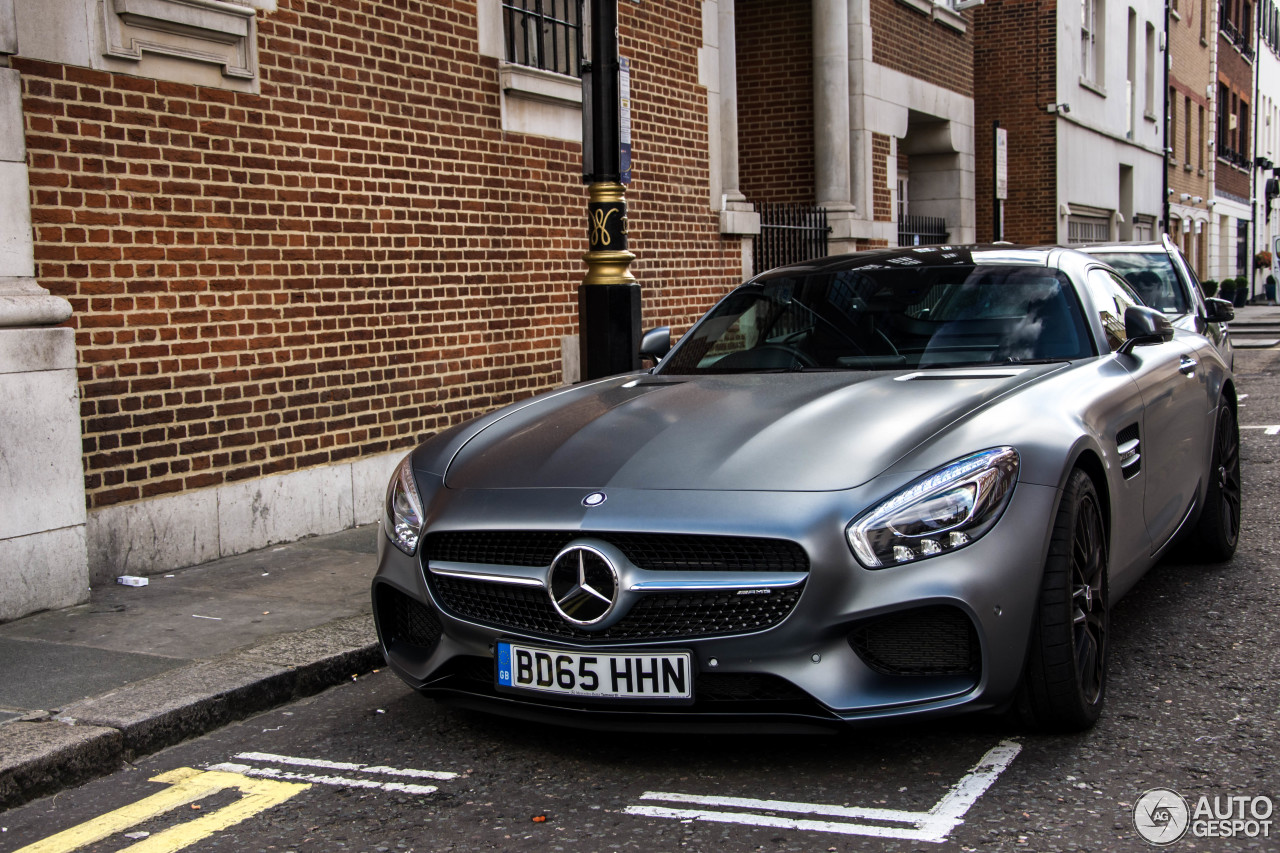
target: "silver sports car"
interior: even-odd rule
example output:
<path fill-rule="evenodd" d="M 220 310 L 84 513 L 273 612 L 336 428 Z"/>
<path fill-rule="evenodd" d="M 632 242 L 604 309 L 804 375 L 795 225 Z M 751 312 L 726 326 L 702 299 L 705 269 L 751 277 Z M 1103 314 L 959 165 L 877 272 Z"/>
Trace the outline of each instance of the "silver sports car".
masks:
<path fill-rule="evenodd" d="M 923 247 L 859 253 L 775 269 L 730 292 L 669 351 L 647 335 L 657 367 L 545 393 L 436 435 L 408 454 L 390 482 L 372 596 L 381 645 L 394 672 L 422 694 L 483 710 L 574 725 L 631 728 L 791 729 L 984 710 L 1015 710 L 1039 730 L 1074 730 L 1093 724 L 1104 702 L 1110 608 L 1178 540 L 1194 546 L 1206 560 L 1226 560 L 1237 546 L 1241 500 L 1235 379 L 1211 343 L 1141 304 L 1125 280 L 1095 258 L 1065 249 Z"/>

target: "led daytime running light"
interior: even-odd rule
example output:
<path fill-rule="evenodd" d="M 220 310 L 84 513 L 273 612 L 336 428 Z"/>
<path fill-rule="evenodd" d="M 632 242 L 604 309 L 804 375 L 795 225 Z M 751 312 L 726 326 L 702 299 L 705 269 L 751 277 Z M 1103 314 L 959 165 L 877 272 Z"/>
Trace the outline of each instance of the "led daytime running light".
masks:
<path fill-rule="evenodd" d="M 1016 450 L 1010 447 L 998 447 L 965 457 L 926 475 L 848 525 L 846 535 L 850 546 L 860 562 L 869 568 L 880 568 L 912 562 L 952 552 L 977 540 L 993 526 L 1007 506 L 1016 483 L 1019 460 Z M 959 511 L 942 526 L 934 526 L 946 504 L 942 499 L 969 488 L 970 500 L 956 503 Z"/>
<path fill-rule="evenodd" d="M 411 457 L 407 456 L 400 464 L 392 478 L 389 486 L 387 500 L 387 514 L 391 524 L 386 535 L 396 547 L 407 555 L 412 556 L 416 550 L 425 518 L 422 500 L 417 488 L 411 465 Z"/>

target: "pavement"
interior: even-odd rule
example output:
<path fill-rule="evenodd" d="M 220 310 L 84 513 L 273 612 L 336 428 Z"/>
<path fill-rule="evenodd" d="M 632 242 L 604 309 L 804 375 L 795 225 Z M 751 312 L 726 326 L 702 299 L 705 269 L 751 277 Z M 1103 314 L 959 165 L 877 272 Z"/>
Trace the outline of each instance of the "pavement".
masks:
<path fill-rule="evenodd" d="M 1267 349 L 1280 345 L 1280 307 L 1262 302 L 1235 308 L 1236 319 L 1229 324 L 1233 345 L 1238 348 L 1257 349 Z"/>
<path fill-rule="evenodd" d="M 378 526 L 373 524 L 151 576 L 146 586 L 111 585 L 93 589 L 88 604 L 33 615 L 0 625 L 0 811 L 110 773 L 139 757 L 367 673 L 382 665 L 371 616 L 369 586 L 375 569 Z"/>

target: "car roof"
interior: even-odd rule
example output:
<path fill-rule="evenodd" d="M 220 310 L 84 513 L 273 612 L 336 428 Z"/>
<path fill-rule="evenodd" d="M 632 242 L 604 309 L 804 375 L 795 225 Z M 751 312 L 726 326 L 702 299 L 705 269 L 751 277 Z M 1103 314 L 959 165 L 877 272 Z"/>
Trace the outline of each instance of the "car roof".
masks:
<path fill-rule="evenodd" d="M 1089 254 L 1102 253 L 1141 253 L 1164 254 L 1168 252 L 1167 248 L 1163 243 L 1156 241 L 1142 241 L 1140 242 L 1114 242 L 1080 245 L 1072 246 L 1073 249 Z"/>
<path fill-rule="evenodd" d="M 1029 266 L 1058 266 L 1062 255 L 1072 254 L 1071 250 L 1060 247 L 1033 247 L 1008 244 L 972 244 L 968 245 L 936 245 L 874 249 L 846 254 L 822 257 L 778 267 L 757 275 L 754 279 L 761 281 L 777 277 L 860 269 L 880 269 L 999 264 Z"/>

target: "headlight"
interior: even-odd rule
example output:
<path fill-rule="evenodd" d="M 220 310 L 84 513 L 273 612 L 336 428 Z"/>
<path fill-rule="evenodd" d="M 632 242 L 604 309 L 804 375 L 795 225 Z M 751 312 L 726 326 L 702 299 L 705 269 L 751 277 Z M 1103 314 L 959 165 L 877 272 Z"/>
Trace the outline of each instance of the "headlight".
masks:
<path fill-rule="evenodd" d="M 1019 458 L 1015 449 L 1001 446 L 959 459 L 926 475 L 849 524 L 846 533 L 850 546 L 861 563 L 871 569 L 911 562 L 954 551 L 978 539 L 994 525 L 1010 501 L 1017 478 Z"/>
<path fill-rule="evenodd" d="M 391 522 L 391 529 L 387 531 L 388 537 L 394 545 L 406 554 L 412 556 L 416 550 L 425 518 L 423 506 L 412 472 L 411 455 L 405 457 L 398 467 L 389 484 L 386 509 Z"/>

